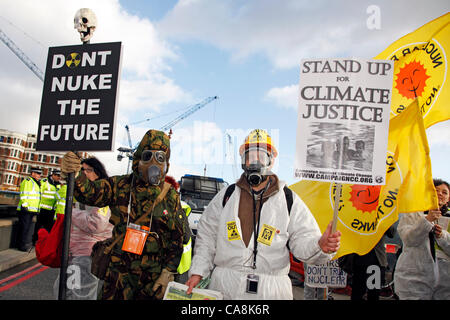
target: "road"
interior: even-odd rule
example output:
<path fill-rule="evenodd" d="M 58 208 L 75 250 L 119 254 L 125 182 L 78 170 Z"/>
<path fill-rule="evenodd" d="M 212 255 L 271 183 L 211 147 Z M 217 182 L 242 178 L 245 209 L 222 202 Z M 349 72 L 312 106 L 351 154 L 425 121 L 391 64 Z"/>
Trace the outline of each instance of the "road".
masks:
<path fill-rule="evenodd" d="M 13 268 L 0 273 L 0 300 L 56 300 L 56 296 L 53 292 L 53 286 L 57 277 L 58 277 L 60 269 L 46 267 L 42 265 L 35 259 Z M 293 286 L 293 290 L 294 300 L 303 300 L 303 288 L 299 286 Z M 336 294 L 333 294 L 333 298 L 337 300 L 349 300 L 348 296 Z"/>
<path fill-rule="evenodd" d="M 13 268 L 0 273 L 0 300 L 54 300 L 55 298 L 53 294 L 53 285 L 59 273 L 59 269 L 50 268 L 43 266 L 35 259 Z"/>

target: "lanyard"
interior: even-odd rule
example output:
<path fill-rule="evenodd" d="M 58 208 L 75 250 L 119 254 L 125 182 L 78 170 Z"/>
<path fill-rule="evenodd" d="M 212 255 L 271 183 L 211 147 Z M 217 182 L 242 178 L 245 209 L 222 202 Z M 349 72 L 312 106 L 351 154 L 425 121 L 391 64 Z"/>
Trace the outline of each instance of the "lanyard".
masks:
<path fill-rule="evenodd" d="M 147 230 L 140 225 L 132 223 L 129 222 L 129 219 L 131 211 L 132 195 L 131 197 L 132 192 L 132 188 L 134 185 L 134 177 L 133 175 L 132 181 L 130 187 L 129 202 L 128 207 L 127 224 L 127 228 L 135 229 L 139 231 L 147 233 L 154 236 L 154 237 L 158 239 L 159 237 L 157 233 L 155 232 L 151 232 L 152 223 L 153 215 L 154 208 L 152 208 L 149 225 Z M 157 202 L 156 198 L 154 201 Z"/>
<path fill-rule="evenodd" d="M 270 184 L 270 180 L 269 180 L 266 186 L 262 191 L 260 195 L 260 203 L 258 215 L 258 220 L 256 224 L 256 203 L 255 196 L 258 196 L 257 195 L 251 187 L 251 191 L 253 202 L 253 223 L 254 239 L 253 260 L 253 264 L 252 268 L 256 270 L 256 262 L 258 238 L 260 223 L 261 212 L 263 203 L 263 196 Z"/>

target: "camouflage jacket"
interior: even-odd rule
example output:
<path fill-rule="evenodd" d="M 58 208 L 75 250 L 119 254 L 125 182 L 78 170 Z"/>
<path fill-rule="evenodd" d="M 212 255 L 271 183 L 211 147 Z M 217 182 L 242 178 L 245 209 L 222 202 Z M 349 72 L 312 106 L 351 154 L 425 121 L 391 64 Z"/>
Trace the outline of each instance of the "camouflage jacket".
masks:
<path fill-rule="evenodd" d="M 114 225 L 113 234 L 114 238 L 126 233 L 129 201 L 131 199 L 129 223 L 132 223 L 147 212 L 151 208 L 154 201 L 161 191 L 159 186 L 150 187 L 137 178 L 136 172 L 129 175 L 117 176 L 90 182 L 83 173 L 75 181 L 74 197 L 79 201 L 88 205 L 100 207 L 110 206 L 111 212 L 110 223 Z M 130 262 L 131 269 L 133 264 L 139 264 L 139 271 L 146 271 L 159 273 L 164 267 L 172 272 L 176 272 L 183 250 L 183 222 L 185 218 L 185 214 L 181 206 L 178 192 L 171 186 L 164 199 L 154 208 L 151 231 L 158 233 L 159 238 L 148 236 L 142 255 L 138 255 L 122 251 L 123 239 L 117 243 L 112 252 L 113 260 L 122 259 Z M 150 226 L 150 214 L 138 224 L 145 226 Z"/>

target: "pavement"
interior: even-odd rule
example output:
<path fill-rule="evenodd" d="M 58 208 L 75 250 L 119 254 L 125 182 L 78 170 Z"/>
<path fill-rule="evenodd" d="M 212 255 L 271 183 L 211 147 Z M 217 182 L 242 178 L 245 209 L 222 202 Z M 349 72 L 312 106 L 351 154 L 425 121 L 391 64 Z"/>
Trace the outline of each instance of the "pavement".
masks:
<path fill-rule="evenodd" d="M 10 248 L 5 250 L 0 251 L 0 272 L 7 270 L 14 267 L 32 260 L 36 258 L 34 247 L 28 252 L 23 252 L 15 248 Z"/>

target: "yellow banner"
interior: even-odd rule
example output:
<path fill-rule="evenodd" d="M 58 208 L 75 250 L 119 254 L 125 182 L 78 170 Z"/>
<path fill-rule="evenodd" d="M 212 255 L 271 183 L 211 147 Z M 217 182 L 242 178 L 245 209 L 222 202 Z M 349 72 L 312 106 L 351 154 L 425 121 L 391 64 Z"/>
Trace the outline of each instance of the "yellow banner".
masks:
<path fill-rule="evenodd" d="M 432 209 L 438 209 L 438 201 L 436 191 L 433 182 L 431 163 L 429 155 L 429 147 L 422 117 L 417 101 L 414 101 L 401 116 L 395 118 L 390 121 L 390 126 L 388 147 L 392 150 L 395 146 L 396 161 L 403 172 L 402 183 L 399 192 L 399 212 L 404 213 L 409 212 L 424 211 Z"/>
<path fill-rule="evenodd" d="M 396 41 L 374 58 L 394 60 L 394 77 L 391 104 L 391 118 L 395 117 L 408 107 L 416 97 L 424 120 L 425 129 L 438 122 L 450 119 L 450 87 L 448 83 L 448 57 L 450 53 L 450 12 L 440 17 L 424 25 L 418 29 Z"/>
<path fill-rule="evenodd" d="M 386 157 L 386 185 L 382 186 L 358 185 L 342 184 L 337 227 L 342 233 L 340 248 L 335 258 L 355 252 L 361 255 L 368 253 L 378 242 L 386 231 L 398 218 L 398 212 L 410 212 L 431 209 L 437 205 L 437 198 L 432 180 L 431 165 L 428 145 L 421 115 L 418 105 L 414 103 L 397 117 L 390 121 L 388 149 Z M 322 232 L 333 218 L 334 198 L 336 190 L 336 184 L 303 180 L 289 187 L 299 195 L 309 208 L 317 220 Z"/>

